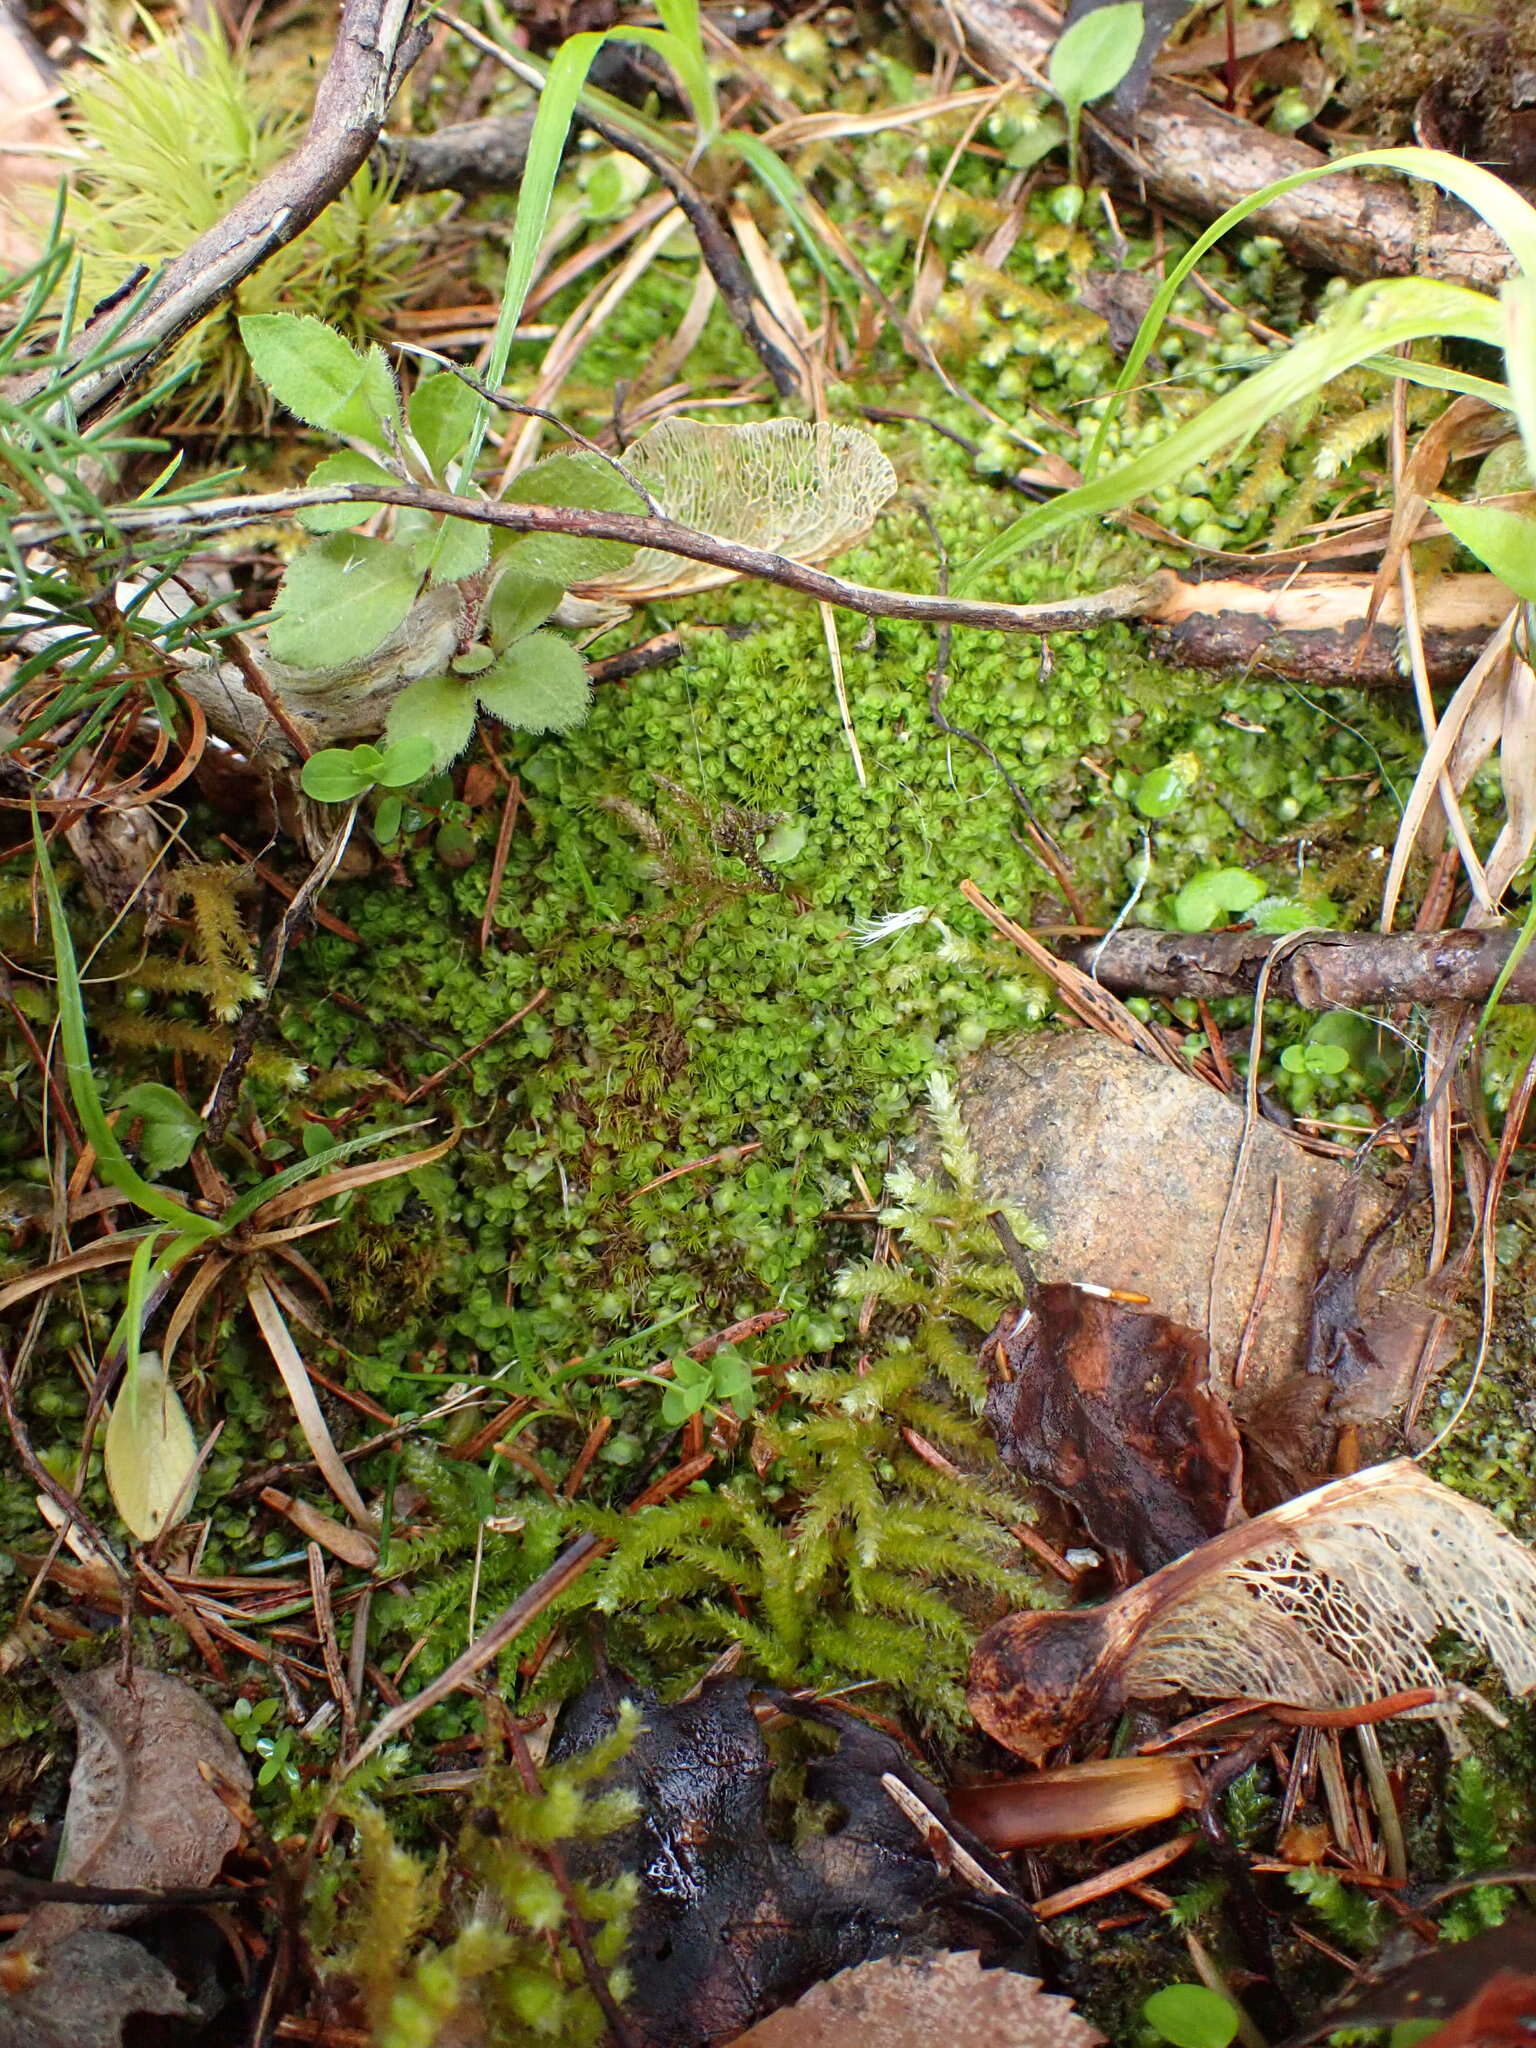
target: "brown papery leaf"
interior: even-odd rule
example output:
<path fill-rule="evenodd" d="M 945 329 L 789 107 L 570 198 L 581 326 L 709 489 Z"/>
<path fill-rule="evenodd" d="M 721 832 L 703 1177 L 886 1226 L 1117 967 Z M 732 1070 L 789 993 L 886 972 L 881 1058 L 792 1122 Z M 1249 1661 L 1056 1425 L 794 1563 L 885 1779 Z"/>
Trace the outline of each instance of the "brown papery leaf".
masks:
<path fill-rule="evenodd" d="M 964 2048 L 1098 2048 L 1104 2038 L 1078 2014 L 1070 2000 L 1045 1993 L 1038 1979 L 999 1969 L 982 1970 L 978 1954 L 955 1952 L 926 1961 L 877 1960 L 840 1973 L 739 2036 L 732 2048 L 875 2048 L 934 2048 L 934 2043 L 964 2044 Z"/>
<path fill-rule="evenodd" d="M 1035 1286 L 1026 1310 L 1009 1310 L 981 1347 L 990 1380 L 985 1412 L 1005 1463 L 1074 1506 L 1121 1581 L 1156 1570 L 1225 1528 L 1240 1511 L 1242 1459 L 1238 1436 L 1226 1404 L 1210 1389 L 1208 1344 L 1199 1333 L 1150 1310 L 1134 1307 L 1075 1285 L 1060 1283 Z"/>
<path fill-rule="evenodd" d="M 196 2016 L 168 1968 L 131 1938 L 99 1930 L 80 1930 L 51 1949 L 38 1975 L 0 1995 L 0 2040 L 6 2048 L 119 2048 L 128 2019 L 139 2016 L 178 2018 Z"/>
<path fill-rule="evenodd" d="M 137 1667 L 124 1687 L 113 1664 L 62 1682 L 61 1690 L 80 1731 L 64 1824 L 64 1843 L 55 1877 L 60 1881 L 106 1888 L 152 1890 L 208 1885 L 239 1838 L 239 1826 L 199 1768 L 200 1764 L 248 1794 L 252 1780 L 237 1745 L 215 1710 L 183 1681 Z M 34 1910 L 11 1946 L 36 1954 L 82 1929 L 129 1921 L 141 1908 L 49 1902 Z"/>
<path fill-rule="evenodd" d="M 1012 1751 L 1036 1762 L 1084 1725 L 1114 1716 L 1130 1701 L 1175 1695 L 1281 1703 L 1310 1710 L 1351 1709 L 1443 1683 L 1428 1646 L 1443 1628 L 1482 1648 L 1516 1696 L 1536 1688 L 1536 1558 L 1489 1512 L 1429 1478 L 1411 1460 L 1399 1460 L 1338 1480 L 1218 1536 L 1094 1610 L 1012 1616 L 984 1634 L 972 1661 L 968 1701 L 981 1726 Z"/>

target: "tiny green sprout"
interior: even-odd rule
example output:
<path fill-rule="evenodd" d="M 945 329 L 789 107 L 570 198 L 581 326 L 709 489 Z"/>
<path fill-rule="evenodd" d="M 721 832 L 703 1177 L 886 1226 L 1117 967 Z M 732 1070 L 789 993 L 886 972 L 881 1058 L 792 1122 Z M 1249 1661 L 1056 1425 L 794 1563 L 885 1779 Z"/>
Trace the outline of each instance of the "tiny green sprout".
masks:
<path fill-rule="evenodd" d="M 1239 2016 L 1231 2002 L 1201 1984 L 1178 1984 L 1161 1989 L 1147 1998 L 1142 2008 L 1143 2016 L 1163 2040 L 1174 2048 L 1227 2048 L 1238 2032 Z"/>
<path fill-rule="evenodd" d="M 1064 109 L 1067 121 L 1071 183 L 1079 185 L 1080 125 L 1083 106 L 1114 91 L 1131 70 L 1142 42 L 1145 14 L 1140 0 L 1116 0 L 1116 4 L 1096 8 L 1064 30 L 1052 49 L 1047 71 L 1048 83 Z"/>
<path fill-rule="evenodd" d="M 433 767 L 433 749 L 426 740 L 409 734 L 381 748 L 365 743 L 349 748 L 324 749 L 309 757 L 300 773 L 303 792 L 317 802 L 348 803 L 375 786 L 398 790 L 421 779 Z"/>
<path fill-rule="evenodd" d="M 1173 900 L 1172 913 L 1174 922 L 1180 930 L 1188 932 L 1204 931 L 1252 909 L 1265 895 L 1264 884 L 1243 870 L 1234 868 L 1202 869 L 1182 887 Z"/>
<path fill-rule="evenodd" d="M 740 1419 L 750 1413 L 755 1401 L 755 1388 L 751 1365 L 728 1345 L 708 1360 L 700 1361 L 684 1356 L 674 1360 L 674 1376 L 662 1395 L 662 1418 L 669 1427 L 679 1426 L 706 1408 L 729 1402 Z"/>

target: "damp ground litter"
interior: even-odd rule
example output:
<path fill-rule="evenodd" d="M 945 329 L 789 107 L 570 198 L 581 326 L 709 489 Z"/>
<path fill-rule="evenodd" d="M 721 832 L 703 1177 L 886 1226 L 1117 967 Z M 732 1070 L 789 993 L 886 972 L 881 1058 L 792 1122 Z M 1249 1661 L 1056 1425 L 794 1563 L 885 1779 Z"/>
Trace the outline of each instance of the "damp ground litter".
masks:
<path fill-rule="evenodd" d="M 0 1474 L 0 2048 L 303 2041 L 326 2048 L 890 2040 L 1147 2044 L 1514 2040 L 1536 1997 L 1530 1909 L 1533 1554 L 1532 924 L 1536 166 L 1525 132 L 1532 33 L 1491 6 L 1075 6 L 1070 28 L 1014 6 L 631 11 L 531 3 L 436 19 L 374 4 L 83 19 L 49 0 L 0 9 L 0 1393 L 10 1454 Z"/>

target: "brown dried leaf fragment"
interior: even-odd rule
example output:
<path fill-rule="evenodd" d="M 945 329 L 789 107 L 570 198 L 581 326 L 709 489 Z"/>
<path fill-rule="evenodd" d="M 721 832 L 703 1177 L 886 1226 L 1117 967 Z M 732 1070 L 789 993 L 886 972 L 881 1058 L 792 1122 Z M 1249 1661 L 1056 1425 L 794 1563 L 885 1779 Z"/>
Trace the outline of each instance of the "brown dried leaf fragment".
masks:
<path fill-rule="evenodd" d="M 122 1686 L 115 1666 L 104 1666 L 60 1684 L 79 1733 L 56 1879 L 82 1885 L 150 1890 L 205 1885 L 217 1875 L 226 1855 L 238 1843 L 240 1827 L 199 1767 L 249 1793 L 252 1780 L 237 1745 L 214 1709 L 184 1682 L 139 1667 Z M 141 1908 L 51 1902 L 36 1908 L 15 1938 L 10 1950 L 39 1953 L 82 1929 L 130 1921 Z"/>
<path fill-rule="evenodd" d="M 985 1413 L 1005 1463 L 1073 1506 L 1123 1584 L 1192 1550 L 1240 1516 L 1242 1457 L 1237 1432 L 1225 1403 L 1210 1387 L 1208 1346 L 1202 1335 L 1154 1311 L 1128 1305 L 1075 1285 L 1058 1282 L 1034 1287 L 1028 1308 L 1008 1311 L 981 1347 L 990 1380 Z"/>
<path fill-rule="evenodd" d="M 982 1969 L 978 1954 L 956 1952 L 921 1961 L 882 1959 L 842 1971 L 738 2037 L 732 2048 L 884 2048 L 930 2048 L 941 2040 L 965 2044 L 965 2048 L 1098 2048 L 1104 2038 L 1078 2014 L 1070 2000 L 1043 1992 L 1039 1979 L 999 1969 Z"/>
<path fill-rule="evenodd" d="M 1333 1482 L 1214 1538 L 1094 1610 L 1010 1616 L 984 1634 L 972 1662 L 968 1702 L 983 1728 L 1015 1753 L 1036 1762 L 1085 1724 L 1116 1715 L 1129 1700 L 1175 1695 L 1281 1703 L 1314 1711 L 1357 1707 L 1415 1690 L 1443 1688 L 1428 1646 L 1444 1628 L 1481 1647 L 1517 1696 L 1536 1688 L 1536 1559 L 1492 1514 L 1427 1477 L 1412 1461 L 1400 1460 Z"/>
<path fill-rule="evenodd" d="M 130 2017 L 147 2015 L 178 2019 L 197 2016 L 166 1966 L 132 1939 L 101 1930 L 76 1931 L 51 1951 L 39 1975 L 0 1993 L 0 2040 L 6 2048 L 120 2048 L 124 2027 Z"/>

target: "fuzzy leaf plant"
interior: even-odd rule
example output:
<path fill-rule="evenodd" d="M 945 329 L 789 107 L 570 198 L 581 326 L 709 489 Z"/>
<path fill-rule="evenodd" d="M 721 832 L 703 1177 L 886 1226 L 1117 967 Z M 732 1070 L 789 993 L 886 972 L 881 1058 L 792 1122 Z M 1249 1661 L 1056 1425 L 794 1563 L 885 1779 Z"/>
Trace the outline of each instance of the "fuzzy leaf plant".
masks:
<path fill-rule="evenodd" d="M 454 648 L 441 672 L 418 676 L 393 698 L 385 723 L 386 755 L 438 773 L 466 747 L 481 713 L 521 731 L 564 731 L 581 722 L 591 701 L 585 666 L 573 645 L 546 625 L 573 584 L 593 582 L 623 566 L 634 550 L 622 543 L 551 534 L 511 535 L 462 518 L 397 507 L 388 538 L 354 531 L 383 510 L 377 503 L 352 500 L 305 510 L 300 519 L 314 537 L 290 561 L 267 633 L 271 655 L 293 669 L 367 672 L 368 665 L 414 632 L 424 603 L 456 608 Z M 309 316 L 275 313 L 242 319 L 239 327 L 257 377 L 299 421 L 347 440 L 348 447 L 323 457 L 309 477 L 311 485 L 418 486 L 477 496 L 467 471 L 480 398 L 451 371 L 433 371 L 418 382 L 406 402 L 380 348 L 358 350 L 332 328 Z M 574 452 L 550 456 L 516 478 L 501 495 L 507 501 L 613 512 L 644 512 L 644 502 L 612 465 L 594 454 Z M 358 772 L 358 764 L 330 749 L 309 764 L 316 790 Z"/>
<path fill-rule="evenodd" d="M 966 1608 L 997 1597 L 1028 1605 L 1040 1597 L 1010 1530 L 1023 1516 L 979 1422 L 985 1384 L 975 1355 L 982 1335 L 1020 1291 L 1017 1277 L 1000 1253 L 974 1154 L 947 1080 L 934 1077 L 929 1100 L 939 1143 L 939 1173 L 895 1172 L 884 1217 L 902 1249 L 899 1261 L 856 1264 L 838 1278 L 845 1299 L 881 1305 L 888 1334 L 876 1357 L 788 1376 L 789 1403 L 757 1421 L 752 1457 L 728 1484 L 632 1515 L 594 1512 L 588 1519 L 615 1547 L 585 1594 L 624 1633 L 673 1670 L 680 1651 L 710 1656 L 735 1643 L 776 1683 L 832 1687 L 872 1681 L 890 1688 L 932 1726 L 956 1727 L 964 1720 L 960 1679 L 975 1633 Z M 1009 1215 L 1020 1241 L 1039 1242 L 1026 1218 Z"/>

